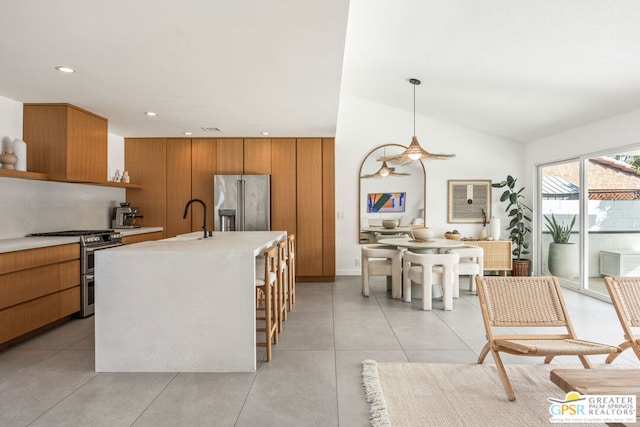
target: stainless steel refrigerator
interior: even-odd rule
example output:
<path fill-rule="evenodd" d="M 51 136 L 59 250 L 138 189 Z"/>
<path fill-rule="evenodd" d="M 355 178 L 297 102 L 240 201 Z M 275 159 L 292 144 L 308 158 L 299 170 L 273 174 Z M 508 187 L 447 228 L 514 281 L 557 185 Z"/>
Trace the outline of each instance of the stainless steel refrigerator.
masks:
<path fill-rule="evenodd" d="M 214 175 L 214 231 L 270 231 L 270 175 Z"/>

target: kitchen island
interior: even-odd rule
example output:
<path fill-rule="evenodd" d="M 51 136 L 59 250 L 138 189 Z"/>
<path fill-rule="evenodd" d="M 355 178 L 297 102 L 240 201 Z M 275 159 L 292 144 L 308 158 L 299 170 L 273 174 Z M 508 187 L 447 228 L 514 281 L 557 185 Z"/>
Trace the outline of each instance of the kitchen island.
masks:
<path fill-rule="evenodd" d="M 156 241 L 145 242 L 96 252 L 95 359 L 95 372 L 253 372 L 256 368 L 255 257 L 267 247 L 286 237 L 286 231 L 256 231 L 252 232 L 214 232 L 212 237 L 203 240 L 202 232 Z"/>

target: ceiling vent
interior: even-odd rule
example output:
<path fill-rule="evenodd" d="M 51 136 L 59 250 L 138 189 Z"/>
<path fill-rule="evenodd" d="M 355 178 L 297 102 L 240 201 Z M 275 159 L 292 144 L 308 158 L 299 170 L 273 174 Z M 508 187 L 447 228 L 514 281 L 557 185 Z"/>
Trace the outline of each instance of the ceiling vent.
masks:
<path fill-rule="evenodd" d="M 206 132 L 221 132 L 222 130 L 221 128 L 217 127 L 201 127 L 202 130 Z"/>

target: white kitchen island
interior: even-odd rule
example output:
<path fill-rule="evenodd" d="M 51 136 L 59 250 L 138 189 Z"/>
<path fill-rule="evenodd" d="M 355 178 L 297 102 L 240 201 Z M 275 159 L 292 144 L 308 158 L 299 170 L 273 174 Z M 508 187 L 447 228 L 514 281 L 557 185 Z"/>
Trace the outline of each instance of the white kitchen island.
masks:
<path fill-rule="evenodd" d="M 95 372 L 254 372 L 256 367 L 255 256 L 287 235 L 284 231 L 257 231 L 253 232 L 214 232 L 212 237 L 203 240 L 201 232 L 163 240 L 139 243 L 96 252 L 95 309 Z"/>

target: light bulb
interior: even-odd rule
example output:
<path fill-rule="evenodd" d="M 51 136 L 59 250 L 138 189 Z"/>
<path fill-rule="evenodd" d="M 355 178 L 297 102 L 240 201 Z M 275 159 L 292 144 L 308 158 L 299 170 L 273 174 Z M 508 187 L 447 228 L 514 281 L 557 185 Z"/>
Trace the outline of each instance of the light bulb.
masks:
<path fill-rule="evenodd" d="M 421 155 L 421 153 L 411 153 L 407 156 L 412 160 L 416 160 L 420 159 Z"/>
<path fill-rule="evenodd" d="M 389 174 L 389 170 L 387 168 L 383 168 L 382 170 L 381 168 L 380 175 L 383 177 L 387 177 Z"/>

